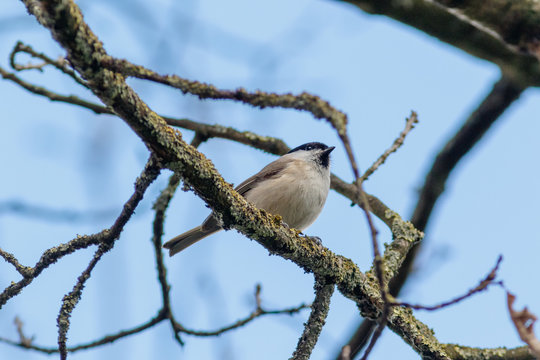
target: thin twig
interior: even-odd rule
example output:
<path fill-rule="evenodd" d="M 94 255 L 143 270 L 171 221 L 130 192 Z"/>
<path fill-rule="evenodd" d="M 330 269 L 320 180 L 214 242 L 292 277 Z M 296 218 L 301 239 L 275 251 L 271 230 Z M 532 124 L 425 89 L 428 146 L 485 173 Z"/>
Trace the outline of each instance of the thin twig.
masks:
<path fill-rule="evenodd" d="M 412 111 L 410 116 L 406 120 L 406 124 L 404 130 L 400 133 L 399 137 L 395 139 L 393 143 L 364 173 L 360 178 L 362 182 L 368 179 L 386 160 L 390 155 L 398 150 L 402 145 L 406 137 L 410 131 L 414 128 L 414 124 L 418 123 L 418 120 L 416 112 Z"/>
<path fill-rule="evenodd" d="M 47 65 L 51 65 L 72 78 L 81 85 L 87 88 L 89 88 L 85 81 L 78 76 L 72 69 L 68 67 L 68 63 L 66 59 L 62 57 L 57 60 L 51 58 L 42 53 L 35 51 L 31 46 L 23 44 L 22 42 L 18 41 L 10 54 L 10 64 L 13 69 L 17 71 L 32 69 L 36 69 L 43 72 L 43 68 Z M 18 53 L 26 53 L 35 58 L 41 59 L 44 62 L 41 64 L 37 64 L 21 65 L 15 62 L 15 58 Z"/>
<path fill-rule="evenodd" d="M 502 286 L 502 281 L 495 281 L 496 275 L 503 258 L 502 255 L 499 255 L 496 264 L 492 270 L 488 274 L 485 278 L 480 281 L 478 285 L 471 289 L 466 293 L 453 299 L 441 303 L 436 305 L 428 306 L 423 305 L 415 304 L 399 301 L 392 301 L 391 306 L 402 306 L 410 308 L 417 310 L 426 310 L 431 311 L 441 309 L 448 306 L 453 305 L 462 301 L 474 295 L 487 289 L 491 285 L 497 285 Z"/>
<path fill-rule="evenodd" d="M 33 270 L 32 268 L 20 264 L 13 254 L 10 253 L 5 251 L 0 248 L 0 256 L 7 262 L 14 266 L 14 267 L 19 274 L 21 274 L 24 278 L 32 276 Z"/>
<path fill-rule="evenodd" d="M 79 277 L 74 287 L 71 292 L 63 297 L 61 309 L 57 318 L 58 334 L 58 347 L 61 360 L 65 360 L 67 357 L 67 348 L 66 344 L 68 331 L 70 326 L 70 318 L 73 310 L 80 300 L 85 283 L 90 277 L 92 271 L 103 255 L 107 252 L 111 250 L 114 243 L 102 243 L 96 251 L 88 266 Z"/>
<path fill-rule="evenodd" d="M 153 234 L 152 241 L 154 248 L 158 278 L 160 284 L 162 296 L 162 310 L 169 321 L 171 325 L 175 339 L 180 345 L 185 345 L 179 335 L 180 332 L 177 327 L 178 322 L 175 318 L 172 312 L 170 302 L 170 287 L 167 280 L 167 271 L 164 262 L 162 248 L 162 240 L 165 217 L 165 213 L 176 190 L 180 183 L 180 178 L 175 172 L 169 179 L 168 185 L 160 194 L 154 204 L 155 216 L 153 224 Z M 191 143 L 191 146 L 198 147 L 205 138 L 197 131 Z"/>
<path fill-rule="evenodd" d="M 162 311 L 153 318 L 142 324 L 130 329 L 123 330 L 115 334 L 105 336 L 97 340 L 66 348 L 67 352 L 75 352 L 92 348 L 111 343 L 117 340 L 143 331 L 157 324 L 166 319 L 166 317 Z M 48 354 L 58 353 L 59 351 L 58 347 L 44 347 L 31 344 L 26 344 L 21 341 L 17 342 L 12 340 L 0 337 L 0 342 L 26 349 Z"/>
<path fill-rule="evenodd" d="M 113 112 L 106 107 L 82 99 L 76 96 L 72 95 L 67 96 L 55 93 L 43 87 L 35 85 L 23 80 L 13 73 L 7 71 L 0 66 L 0 74 L 4 79 L 9 80 L 19 85 L 25 89 L 35 94 L 47 97 L 52 101 L 64 102 L 83 107 L 91 110 L 97 114 L 112 114 Z"/>
<path fill-rule="evenodd" d="M 418 310 L 427 310 L 431 311 L 440 309 L 457 303 L 472 296 L 477 293 L 487 289 L 488 286 L 493 284 L 502 285 L 501 281 L 494 282 L 503 256 L 499 256 L 495 266 L 483 280 L 476 286 L 463 295 L 437 305 L 431 306 L 418 305 L 394 300 L 388 302 L 384 310 L 386 313 L 382 314 L 369 344 L 360 360 L 366 360 L 371 352 L 385 327 L 387 322 L 387 317 L 391 306 L 402 306 Z"/>
<path fill-rule="evenodd" d="M 162 242 L 163 229 L 165 218 L 165 212 L 180 182 L 179 176 L 175 173 L 169 178 L 169 182 L 167 186 L 161 193 L 154 204 L 155 216 L 153 224 L 153 234 L 152 241 L 154 248 L 158 278 L 161 290 L 162 298 L 162 310 L 174 329 L 176 321 L 172 314 L 169 295 L 170 287 L 167 281 L 167 271 L 163 261 Z M 173 331 L 175 339 L 180 345 L 184 344 L 179 336 L 177 331 Z"/>
<path fill-rule="evenodd" d="M 380 317 L 374 332 L 361 360 L 367 360 L 369 355 L 373 349 L 380 337 L 387 324 L 390 307 L 389 303 L 385 301 L 385 306 L 382 313 L 381 317 Z"/>
<path fill-rule="evenodd" d="M 311 307 L 311 313 L 309 319 L 305 324 L 303 333 L 299 340 L 291 360 L 308 360 L 311 356 L 313 350 L 318 340 L 330 308 L 330 300 L 335 288 L 334 284 L 328 284 L 324 282 L 324 280 L 317 278 L 314 285 L 315 291 L 315 299 Z"/>
<path fill-rule="evenodd" d="M 262 307 L 260 295 L 261 291 L 261 286 L 257 284 L 255 292 L 255 308 L 249 315 L 244 318 L 239 320 L 234 323 L 218 329 L 217 330 L 205 331 L 188 329 L 180 324 L 176 323 L 176 330 L 191 335 L 206 337 L 216 336 L 237 328 L 247 324 L 255 319 L 263 316 L 281 314 L 285 314 L 292 315 L 297 313 L 304 309 L 312 307 L 311 305 L 305 304 L 301 304 L 295 307 L 278 310 L 267 310 Z"/>

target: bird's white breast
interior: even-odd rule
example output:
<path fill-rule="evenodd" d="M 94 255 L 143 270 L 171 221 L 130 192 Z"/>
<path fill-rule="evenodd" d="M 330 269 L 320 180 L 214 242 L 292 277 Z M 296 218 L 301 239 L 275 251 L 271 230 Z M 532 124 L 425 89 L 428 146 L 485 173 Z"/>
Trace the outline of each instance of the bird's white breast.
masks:
<path fill-rule="evenodd" d="M 278 214 L 282 216 L 283 220 L 288 226 L 299 230 L 303 230 L 313 223 L 320 213 L 323 207 L 327 197 L 330 183 L 330 178 L 329 169 L 316 166 L 312 163 L 301 160 L 292 160 L 284 170 L 279 175 L 262 181 L 245 195 L 246 199 L 255 205 L 273 214 Z"/>

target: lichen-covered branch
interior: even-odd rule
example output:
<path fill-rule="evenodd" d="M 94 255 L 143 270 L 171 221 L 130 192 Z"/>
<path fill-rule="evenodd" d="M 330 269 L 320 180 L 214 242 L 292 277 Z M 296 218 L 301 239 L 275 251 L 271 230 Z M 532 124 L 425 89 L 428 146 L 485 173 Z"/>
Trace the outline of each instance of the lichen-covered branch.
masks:
<path fill-rule="evenodd" d="M 153 242 L 158 279 L 161 288 L 162 302 L 162 310 L 165 316 L 170 322 L 174 329 L 175 320 L 171 310 L 169 293 L 170 291 L 170 287 L 167 280 L 167 274 L 163 259 L 162 244 L 162 239 L 165 216 L 165 212 L 180 182 L 180 178 L 174 173 L 170 178 L 167 186 L 161 193 L 154 204 L 155 216 L 154 218 L 152 244 Z M 183 345 L 183 342 L 179 336 L 177 331 L 174 331 L 175 338 L 180 345 Z"/>
<path fill-rule="evenodd" d="M 62 300 L 62 305 L 57 319 L 58 333 L 58 347 L 61 360 L 65 360 L 67 357 L 67 348 L 66 344 L 67 340 L 67 335 L 70 325 L 70 317 L 75 307 L 81 298 L 85 283 L 90 277 L 91 273 L 103 255 L 111 249 L 114 243 L 110 242 L 105 243 L 101 243 L 95 253 L 88 266 L 79 277 L 74 287 L 70 293 L 65 295 Z"/>
<path fill-rule="evenodd" d="M 346 115 L 332 106 L 327 102 L 317 96 L 305 92 L 300 95 L 268 93 L 260 91 L 250 92 L 242 88 L 234 90 L 225 90 L 219 89 L 212 85 L 182 78 L 176 75 L 161 75 L 153 71 L 142 66 L 133 64 L 126 60 L 107 57 L 103 60 L 102 65 L 126 76 L 130 76 L 153 81 L 179 89 L 184 93 L 195 95 L 202 99 L 225 99 L 239 101 L 262 109 L 269 107 L 289 108 L 309 112 L 316 118 L 321 119 L 325 119 L 337 130 L 339 134 L 345 134 L 348 120 Z"/>
<path fill-rule="evenodd" d="M 308 360 L 311 356 L 312 351 L 316 344 L 326 320 L 330 307 L 330 300 L 335 288 L 334 284 L 327 284 L 321 279 L 316 279 L 314 287 L 315 289 L 315 299 L 311 307 L 312 309 L 309 319 L 305 324 L 303 333 L 299 340 L 297 347 L 290 360 Z"/>
<path fill-rule="evenodd" d="M 443 347 L 448 355 L 454 360 L 479 360 L 477 359 L 488 360 L 535 360 L 535 358 L 531 355 L 527 346 L 509 349 L 503 347 L 499 348 L 476 348 L 453 344 L 444 344 Z"/>

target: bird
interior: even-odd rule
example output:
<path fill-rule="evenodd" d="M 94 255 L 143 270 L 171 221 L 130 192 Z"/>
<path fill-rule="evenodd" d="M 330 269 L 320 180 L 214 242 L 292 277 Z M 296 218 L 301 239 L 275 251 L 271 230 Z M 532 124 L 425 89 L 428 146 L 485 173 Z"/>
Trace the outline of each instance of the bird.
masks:
<path fill-rule="evenodd" d="M 249 202 L 256 206 L 272 214 L 281 216 L 284 223 L 289 227 L 303 231 L 314 222 L 321 212 L 325 203 L 330 188 L 330 153 L 336 148 L 319 142 L 309 142 L 294 148 L 276 160 L 270 163 L 257 173 L 238 185 L 235 190 Z M 174 255 L 202 239 L 223 229 L 213 212 L 206 218 L 202 224 L 166 242 L 163 247 L 169 250 L 169 256 Z"/>

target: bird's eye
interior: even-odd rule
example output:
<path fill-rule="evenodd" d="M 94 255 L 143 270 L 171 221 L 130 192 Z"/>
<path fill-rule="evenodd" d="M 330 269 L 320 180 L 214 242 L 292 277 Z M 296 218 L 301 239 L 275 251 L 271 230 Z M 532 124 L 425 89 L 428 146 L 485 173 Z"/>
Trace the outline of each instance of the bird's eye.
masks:
<path fill-rule="evenodd" d="M 311 145 L 307 147 L 307 150 L 312 150 L 313 148 Z"/>

